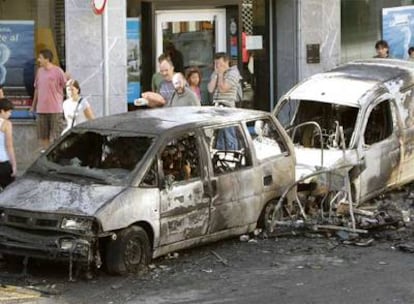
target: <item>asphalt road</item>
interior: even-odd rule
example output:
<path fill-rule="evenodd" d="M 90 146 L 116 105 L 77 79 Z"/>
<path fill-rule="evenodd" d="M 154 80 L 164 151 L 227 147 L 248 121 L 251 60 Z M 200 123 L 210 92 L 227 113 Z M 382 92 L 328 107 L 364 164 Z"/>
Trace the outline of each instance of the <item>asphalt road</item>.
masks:
<path fill-rule="evenodd" d="M 30 265 L 28 276 L 19 277 L 19 272 L 10 270 L 4 263 L 0 268 L 0 279 L 3 284 L 38 292 L 38 296 L 8 300 L 3 297 L 0 289 L 0 303 L 106 303 L 110 304 L 123 303 L 149 303 L 153 304 L 176 303 L 299 303 L 414 303 L 414 253 L 400 250 L 397 245 L 404 244 L 411 246 L 413 238 L 413 228 L 409 226 L 398 230 L 390 230 L 374 234 L 360 241 L 361 245 L 366 244 L 368 239 L 374 239 L 367 248 L 350 244 L 346 245 L 334 235 L 330 236 L 310 234 L 302 236 L 263 239 L 258 237 L 249 242 L 243 242 L 238 239 L 225 240 L 211 245 L 180 252 L 174 256 L 155 260 L 147 273 L 139 276 L 112 277 L 100 270 L 92 280 L 78 279 L 74 282 L 68 282 L 68 268 L 64 265 L 36 263 Z"/>

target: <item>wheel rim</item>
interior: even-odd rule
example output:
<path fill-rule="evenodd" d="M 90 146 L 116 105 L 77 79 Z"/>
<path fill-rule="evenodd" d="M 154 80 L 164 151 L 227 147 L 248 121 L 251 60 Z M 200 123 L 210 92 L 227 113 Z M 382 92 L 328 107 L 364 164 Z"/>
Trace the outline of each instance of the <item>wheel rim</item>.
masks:
<path fill-rule="evenodd" d="M 131 266 L 135 266 L 140 264 L 143 258 L 143 252 L 142 244 L 139 238 L 138 237 L 134 237 L 129 240 L 126 246 L 125 253 L 125 260 L 126 264 Z"/>

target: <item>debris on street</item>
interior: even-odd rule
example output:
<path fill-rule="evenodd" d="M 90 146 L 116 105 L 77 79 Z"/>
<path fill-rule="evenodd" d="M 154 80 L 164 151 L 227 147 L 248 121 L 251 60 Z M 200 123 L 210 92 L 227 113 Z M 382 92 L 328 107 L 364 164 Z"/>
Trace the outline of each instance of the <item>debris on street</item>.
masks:
<path fill-rule="evenodd" d="M 240 239 L 241 242 L 245 242 L 249 241 L 250 238 L 249 235 L 243 234 L 245 235 L 241 235 L 239 239 Z"/>
<path fill-rule="evenodd" d="M 211 252 L 217 259 L 217 260 L 226 266 L 229 266 L 229 264 L 227 260 L 228 259 L 226 259 L 221 256 L 216 252 L 213 250 L 211 250 Z"/>
<path fill-rule="evenodd" d="M 395 247 L 402 251 L 410 253 L 414 253 L 414 243 L 410 242 L 412 243 L 405 243 L 397 244 Z"/>
<path fill-rule="evenodd" d="M 412 198 L 414 193 L 413 185 L 409 184 L 402 188 L 382 195 L 361 205 L 357 205 L 352 202 L 350 188 L 346 186 L 350 183 L 346 175 L 344 175 L 343 188 L 335 188 L 338 184 L 331 188 L 327 187 L 324 193 L 320 193 L 316 196 L 310 192 L 303 192 L 298 194 L 296 205 L 288 205 L 284 203 L 283 196 L 279 201 L 274 211 L 271 226 L 274 230 L 269 234 L 276 237 L 302 234 L 308 236 L 319 234 L 330 236 L 335 235 L 344 245 L 371 246 L 374 241 L 373 235 L 377 235 L 382 231 L 399 231 L 412 224 L 411 211 L 414 207 L 414 202 Z M 401 250 L 411 251 L 410 246 L 401 245 Z M 322 169 L 319 174 L 327 174 Z M 245 236 L 241 235 L 240 240 Z"/>

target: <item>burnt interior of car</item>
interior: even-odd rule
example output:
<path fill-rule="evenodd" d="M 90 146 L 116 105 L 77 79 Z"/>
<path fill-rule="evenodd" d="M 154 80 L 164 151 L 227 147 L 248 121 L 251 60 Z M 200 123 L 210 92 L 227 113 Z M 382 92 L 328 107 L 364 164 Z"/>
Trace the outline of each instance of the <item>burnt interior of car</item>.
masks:
<path fill-rule="evenodd" d="M 165 178 L 173 179 L 169 182 L 188 180 L 196 177 L 200 177 L 199 160 L 199 155 L 197 147 L 195 134 L 191 133 L 177 138 L 169 142 L 163 150 L 161 154 L 161 158 L 163 166 L 163 174 Z"/>
<path fill-rule="evenodd" d="M 319 148 L 349 148 L 350 141 L 353 134 L 358 113 L 358 108 L 329 103 L 306 100 L 300 100 L 297 105 L 294 115 L 293 123 L 289 128 L 295 144 L 299 144 L 306 147 Z M 344 140 L 344 144 L 342 138 L 341 133 L 343 131 Z M 320 127 L 320 132 L 318 127 Z"/>
<path fill-rule="evenodd" d="M 239 170 L 240 169 L 251 165 L 250 151 L 248 151 L 244 136 L 239 126 L 230 126 L 228 127 L 220 128 L 210 131 L 206 130 L 206 138 L 210 147 L 210 153 L 214 174 L 221 174 Z"/>
<path fill-rule="evenodd" d="M 369 115 L 368 121 L 365 129 L 364 138 L 364 143 L 367 145 L 371 145 L 381 141 L 385 139 L 391 135 L 393 131 L 393 121 L 392 114 L 389 101 L 383 101 L 375 107 L 373 109 Z"/>
<path fill-rule="evenodd" d="M 152 143 L 153 139 L 149 137 L 141 136 L 127 136 L 102 134 L 95 132 L 85 132 L 83 133 L 72 133 L 57 145 L 47 156 L 48 161 L 64 166 L 86 167 L 90 169 L 120 169 L 128 171 L 132 171 L 136 166 L 138 162 L 142 159 Z"/>

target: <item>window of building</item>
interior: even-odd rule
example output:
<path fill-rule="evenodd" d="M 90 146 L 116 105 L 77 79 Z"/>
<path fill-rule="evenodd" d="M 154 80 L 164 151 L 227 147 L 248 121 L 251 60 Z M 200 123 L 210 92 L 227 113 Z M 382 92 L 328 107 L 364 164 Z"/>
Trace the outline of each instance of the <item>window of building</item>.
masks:
<path fill-rule="evenodd" d="M 414 1 L 394 0 L 352 0 L 341 0 L 341 61 L 346 62 L 357 59 L 372 58 L 375 54 L 375 45 L 376 41 L 382 38 L 382 8 L 397 7 L 405 5 L 413 5 Z"/>

